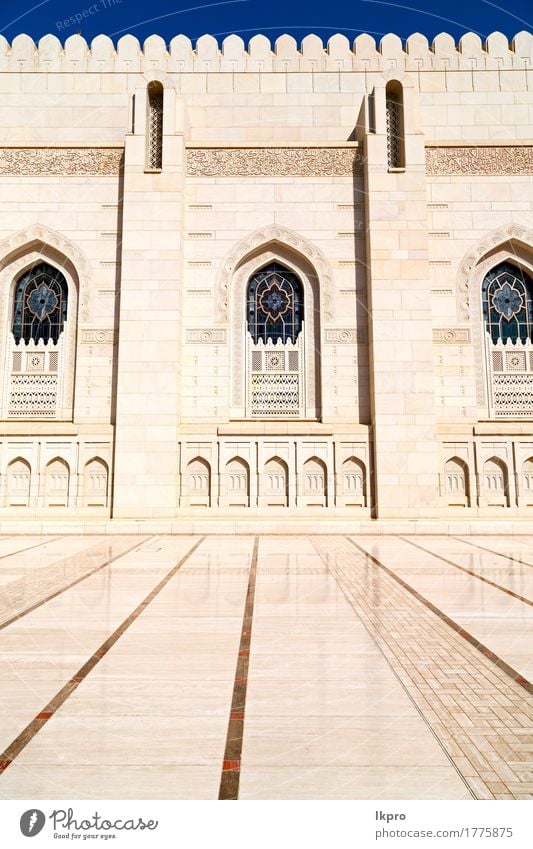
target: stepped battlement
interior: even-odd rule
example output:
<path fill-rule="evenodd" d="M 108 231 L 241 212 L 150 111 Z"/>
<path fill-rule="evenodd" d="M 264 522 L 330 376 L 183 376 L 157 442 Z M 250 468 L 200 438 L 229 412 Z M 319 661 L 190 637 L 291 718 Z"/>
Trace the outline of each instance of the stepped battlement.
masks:
<path fill-rule="evenodd" d="M 247 46 L 239 35 L 229 35 L 219 44 L 216 38 L 207 34 L 198 38 L 195 44 L 185 35 L 176 35 L 168 45 L 158 34 L 148 37 L 142 46 L 136 37 L 128 34 L 120 38 L 116 45 L 108 35 L 97 35 L 90 44 L 80 35 L 71 35 L 62 43 L 56 35 L 48 34 L 35 43 L 28 35 L 20 34 L 10 43 L 0 35 L 0 71 L 15 72 L 103 72 L 136 73 L 156 70 L 166 72 L 242 72 L 385 71 L 397 69 L 409 72 L 470 70 L 529 69 L 533 64 L 533 34 L 522 30 L 510 41 L 502 33 L 494 32 L 483 42 L 477 34 L 468 32 L 457 42 L 447 33 L 438 34 L 430 45 L 426 37 L 416 32 L 403 42 L 396 34 L 386 34 L 377 45 L 374 37 L 362 33 L 351 42 L 342 34 L 333 35 L 325 44 L 315 33 L 305 36 L 299 45 L 293 36 L 284 34 L 272 42 L 260 33 L 251 38 Z"/>

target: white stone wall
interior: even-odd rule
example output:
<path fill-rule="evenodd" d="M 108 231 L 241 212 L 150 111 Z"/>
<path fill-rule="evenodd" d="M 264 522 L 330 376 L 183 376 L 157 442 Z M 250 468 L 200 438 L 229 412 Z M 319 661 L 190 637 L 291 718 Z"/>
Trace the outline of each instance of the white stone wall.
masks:
<path fill-rule="evenodd" d="M 527 421 L 488 423 L 479 294 L 481 270 L 514 251 L 533 263 L 531 151 L 533 37 L 520 32 L 511 44 L 498 32 L 483 42 L 470 32 L 457 45 L 444 33 L 430 46 L 424 36 L 371 38 L 335 36 L 325 45 L 311 34 L 300 44 L 284 35 L 273 44 L 259 34 L 247 46 L 234 34 L 220 44 L 207 35 L 194 44 L 179 35 L 168 46 L 156 35 L 142 45 L 130 34 L 117 42 L 99 35 L 89 47 L 81 36 L 42 38 L 38 45 L 22 34 L 10 44 L 0 37 L 0 118 L 4 131 L 0 154 L 0 282 L 3 299 L 0 358 L 6 375 L 10 287 L 25 255 L 42 256 L 70 270 L 77 295 L 77 325 L 69 355 L 73 413 L 59 421 L 2 421 L 0 502 L 3 512 L 22 509 L 9 503 L 8 464 L 19 456 L 32 467 L 30 512 L 47 511 L 45 465 L 57 455 L 70 464 L 69 509 L 86 510 L 81 480 L 86 461 L 98 456 L 108 465 L 116 516 L 172 516 L 204 505 L 222 511 L 231 509 L 226 463 L 239 456 L 249 466 L 246 502 L 256 510 L 268 509 L 264 488 L 265 463 L 276 457 L 287 465 L 287 507 L 373 510 L 375 515 L 427 515 L 494 510 L 483 490 L 483 464 L 494 455 L 507 465 L 509 511 L 528 511 L 522 476 L 533 434 Z M 235 412 L 234 387 L 247 378 L 236 369 L 239 331 L 231 308 L 232 286 L 240 268 L 263 253 L 315 273 L 319 288 L 318 415 L 308 422 L 249 422 Z M 387 172 L 384 127 L 384 86 L 391 79 L 400 80 L 405 94 L 406 170 L 395 175 Z M 158 79 L 165 89 L 163 172 L 146 172 L 146 85 Z M 444 464 L 455 456 L 468 465 L 471 487 L 461 506 L 450 506 Z M 196 456 L 210 463 L 209 493 L 191 501 L 186 468 Z M 353 455 L 366 475 L 363 498 L 345 498 L 343 463 Z M 313 459 L 316 485 L 324 462 L 325 495 L 306 493 L 305 461 Z M 356 158 L 355 176 L 345 169 L 346 156 Z"/>

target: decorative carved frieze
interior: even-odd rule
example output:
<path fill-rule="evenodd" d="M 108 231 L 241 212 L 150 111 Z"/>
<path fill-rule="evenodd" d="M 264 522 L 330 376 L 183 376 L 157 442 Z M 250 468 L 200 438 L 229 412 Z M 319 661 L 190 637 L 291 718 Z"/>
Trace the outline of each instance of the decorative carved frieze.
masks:
<path fill-rule="evenodd" d="M 281 148 L 269 147 L 267 148 L 188 148 L 187 153 L 187 173 L 191 176 L 215 177 L 223 176 L 350 176 L 361 171 L 362 154 L 354 148 Z"/>
<path fill-rule="evenodd" d="M 186 331 L 186 339 L 187 343 L 200 344 L 224 344 L 226 341 L 226 331 L 223 329 L 192 329 Z"/>
<path fill-rule="evenodd" d="M 528 175 L 532 173 L 533 167 L 533 146 L 473 146 L 426 147 L 426 174 L 435 176 L 452 175 Z"/>
<path fill-rule="evenodd" d="M 113 344 L 114 340 L 114 331 L 106 329 L 91 329 L 89 330 L 82 330 L 81 335 L 81 344 Z"/>
<path fill-rule="evenodd" d="M 0 148 L 0 174 L 13 176 L 115 176 L 119 173 L 123 156 L 123 150 L 119 148 L 24 148 Z"/>
<path fill-rule="evenodd" d="M 446 329 L 433 329 L 433 340 L 435 343 L 456 344 L 469 344 L 471 340 L 470 335 L 470 330 L 466 328 L 450 328 Z"/>
<path fill-rule="evenodd" d="M 342 344 L 357 343 L 357 331 L 354 329 L 329 329 L 325 331 L 325 342 L 329 344 Z"/>

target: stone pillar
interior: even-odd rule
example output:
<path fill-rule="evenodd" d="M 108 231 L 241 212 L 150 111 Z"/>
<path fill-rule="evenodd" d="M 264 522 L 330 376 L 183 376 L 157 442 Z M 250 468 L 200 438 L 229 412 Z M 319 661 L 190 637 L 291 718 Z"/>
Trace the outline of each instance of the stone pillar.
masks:
<path fill-rule="evenodd" d="M 126 136 L 123 197 L 123 219 L 116 422 L 113 517 L 165 517 L 176 515 L 178 500 L 179 353 L 181 298 L 183 274 L 182 241 L 184 176 L 184 110 L 173 89 L 164 88 L 163 146 L 162 169 L 150 171 L 147 165 L 147 89 L 142 88 L 135 92 L 135 112 L 134 133 Z"/>
<path fill-rule="evenodd" d="M 362 121 L 364 131 L 359 138 L 364 145 L 369 326 L 374 492 L 375 505 L 374 516 L 382 518 L 411 518 L 437 516 L 439 500 L 438 461 L 432 343 L 432 325 L 428 252 L 424 139 L 417 126 L 415 93 L 409 80 L 403 83 L 403 117 L 400 125 L 403 131 L 404 159 L 401 167 L 388 167 L 385 104 L 385 81 L 376 77 L 371 107 Z"/>

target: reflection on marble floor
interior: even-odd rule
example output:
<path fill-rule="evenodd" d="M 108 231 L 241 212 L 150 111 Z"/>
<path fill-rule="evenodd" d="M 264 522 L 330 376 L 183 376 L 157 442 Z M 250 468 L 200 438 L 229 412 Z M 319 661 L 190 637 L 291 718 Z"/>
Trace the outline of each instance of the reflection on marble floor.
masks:
<path fill-rule="evenodd" d="M 351 798 L 358 799 L 532 799 L 533 791 L 533 541 L 531 537 L 276 536 L 205 536 L 0 537 L 0 753 L 0 798 L 52 799 L 71 798 L 218 798 L 222 771 L 230 771 L 241 799 Z M 243 651 L 245 605 L 252 622 L 250 652 Z M 235 710 L 236 691 L 244 710 Z"/>

